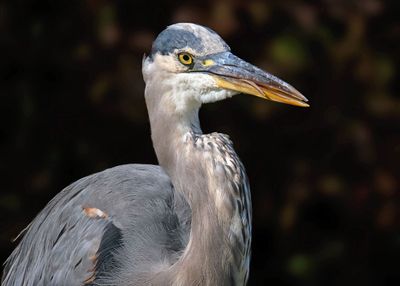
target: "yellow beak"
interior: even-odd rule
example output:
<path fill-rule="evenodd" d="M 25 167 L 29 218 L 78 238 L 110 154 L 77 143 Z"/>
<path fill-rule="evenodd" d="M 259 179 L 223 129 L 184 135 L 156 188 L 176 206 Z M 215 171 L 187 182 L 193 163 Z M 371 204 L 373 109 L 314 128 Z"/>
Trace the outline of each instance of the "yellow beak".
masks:
<path fill-rule="evenodd" d="M 291 87 L 290 91 L 287 91 L 275 86 L 257 83 L 249 80 L 237 78 L 227 78 L 215 76 L 216 81 L 218 86 L 222 88 L 236 91 L 247 94 L 253 95 L 261 98 L 266 99 L 277 102 L 303 107 L 310 107 L 305 101 L 305 97 L 301 95 L 301 93 L 294 88 L 290 86 Z"/>

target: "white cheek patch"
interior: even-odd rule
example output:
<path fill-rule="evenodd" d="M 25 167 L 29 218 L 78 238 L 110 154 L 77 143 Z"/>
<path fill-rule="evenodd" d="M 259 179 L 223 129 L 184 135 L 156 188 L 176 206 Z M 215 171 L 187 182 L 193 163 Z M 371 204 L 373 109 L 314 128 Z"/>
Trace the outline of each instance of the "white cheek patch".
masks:
<path fill-rule="evenodd" d="M 214 102 L 231 97 L 237 93 L 237 92 L 219 88 L 216 83 L 212 75 L 209 75 L 205 73 L 180 73 L 182 74 L 177 74 L 169 80 L 169 85 L 171 83 L 173 92 L 172 93 L 173 98 L 178 110 L 184 110 L 191 107 L 200 105 L 201 104 Z"/>
<path fill-rule="evenodd" d="M 186 70 L 186 67 L 181 64 L 176 60 L 176 56 L 172 55 L 164 55 L 156 54 L 154 57 L 154 62 L 159 70 L 165 71 L 173 73 L 177 73 L 182 72 Z"/>
<path fill-rule="evenodd" d="M 229 90 L 219 89 L 215 89 L 206 94 L 204 94 L 201 98 L 202 103 L 210 103 L 222 100 L 224 99 L 229 98 L 239 93 L 234 91 Z"/>

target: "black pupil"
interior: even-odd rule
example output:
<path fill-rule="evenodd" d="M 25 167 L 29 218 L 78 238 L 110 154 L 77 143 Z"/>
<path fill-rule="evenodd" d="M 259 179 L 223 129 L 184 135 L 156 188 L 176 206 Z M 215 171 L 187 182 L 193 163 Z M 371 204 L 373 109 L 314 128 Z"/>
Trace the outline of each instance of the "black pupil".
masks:
<path fill-rule="evenodd" d="M 183 55 L 183 60 L 185 61 L 189 61 L 190 59 L 191 58 L 187 55 Z"/>

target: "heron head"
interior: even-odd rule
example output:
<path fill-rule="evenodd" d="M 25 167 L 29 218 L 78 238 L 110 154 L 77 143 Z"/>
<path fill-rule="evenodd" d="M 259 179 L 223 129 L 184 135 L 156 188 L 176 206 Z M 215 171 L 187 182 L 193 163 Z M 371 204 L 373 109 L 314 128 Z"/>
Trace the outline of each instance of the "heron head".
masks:
<path fill-rule="evenodd" d="M 274 101 L 300 106 L 307 107 L 307 99 L 292 86 L 269 73 L 264 71 L 232 54 L 229 47 L 218 34 L 208 28 L 199 25 L 187 23 L 181 23 L 168 26 L 154 41 L 150 55 L 144 58 L 143 65 L 143 74 L 147 89 L 149 85 L 158 87 L 158 93 L 169 94 L 177 109 L 186 109 L 192 106 L 199 106 L 203 103 L 218 101 L 239 93 L 249 94 Z"/>

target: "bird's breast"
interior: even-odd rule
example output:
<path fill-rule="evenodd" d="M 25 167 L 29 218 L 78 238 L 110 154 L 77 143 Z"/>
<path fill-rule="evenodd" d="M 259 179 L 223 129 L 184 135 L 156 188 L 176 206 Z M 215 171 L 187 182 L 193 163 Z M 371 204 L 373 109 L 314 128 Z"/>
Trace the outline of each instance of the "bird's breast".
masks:
<path fill-rule="evenodd" d="M 219 221 L 226 225 L 226 238 L 230 247 L 231 251 L 230 255 L 232 272 L 237 276 L 233 280 L 247 280 L 250 260 L 251 228 L 251 196 L 247 176 L 243 165 L 233 148 L 233 144 L 227 135 L 216 133 L 201 135 L 193 135 L 191 143 L 193 147 L 193 151 L 201 158 L 197 162 L 204 164 L 208 183 L 207 190 L 212 199 L 218 214 Z"/>

